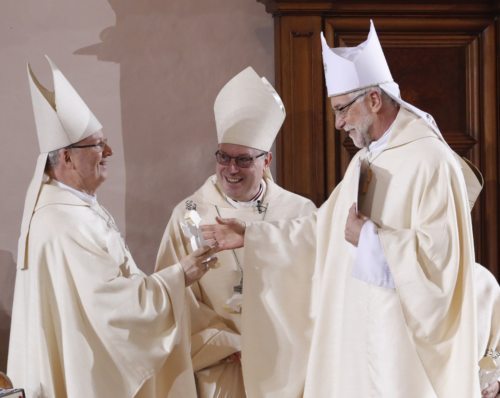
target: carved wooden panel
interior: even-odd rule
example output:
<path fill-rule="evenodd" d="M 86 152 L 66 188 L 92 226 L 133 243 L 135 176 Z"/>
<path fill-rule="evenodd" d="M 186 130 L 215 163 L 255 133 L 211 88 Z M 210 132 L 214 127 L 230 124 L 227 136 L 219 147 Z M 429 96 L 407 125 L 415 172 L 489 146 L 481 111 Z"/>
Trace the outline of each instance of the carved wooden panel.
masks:
<path fill-rule="evenodd" d="M 278 180 L 289 189 L 299 194 L 310 198 L 317 204 L 322 203 L 327 193 L 324 181 L 325 177 L 324 156 L 323 99 L 318 93 L 322 93 L 323 87 L 323 81 L 322 70 L 317 67 L 321 60 L 320 43 L 318 39 L 321 25 L 320 17 L 302 18 L 296 18 L 291 17 L 283 21 L 279 30 L 280 40 L 279 47 L 281 74 L 277 80 L 277 84 L 283 99 L 287 113 L 284 125 L 277 141 L 277 162 Z"/>

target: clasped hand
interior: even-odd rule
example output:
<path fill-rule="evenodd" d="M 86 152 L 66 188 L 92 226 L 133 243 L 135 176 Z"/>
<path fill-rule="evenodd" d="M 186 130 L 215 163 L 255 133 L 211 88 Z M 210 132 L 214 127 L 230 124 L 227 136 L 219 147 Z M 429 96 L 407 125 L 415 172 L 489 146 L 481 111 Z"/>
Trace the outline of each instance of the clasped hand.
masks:
<path fill-rule="evenodd" d="M 217 257 L 213 255 L 218 251 L 216 248 L 207 245 L 196 250 L 192 253 L 184 257 L 180 260 L 180 264 L 183 269 L 185 278 L 185 285 L 189 286 L 193 283 L 201 278 L 210 268 L 214 266 L 217 261 Z"/>
<path fill-rule="evenodd" d="M 190 285 L 201 278 L 209 269 L 215 266 L 217 258 L 214 254 L 223 250 L 239 248 L 243 246 L 245 227 L 245 223 L 237 219 L 224 219 L 216 217 L 217 224 L 200 226 L 201 228 L 206 245 L 181 259 L 180 263 L 184 271 L 186 287 Z"/>
<path fill-rule="evenodd" d="M 346 222 L 345 229 L 345 238 L 348 242 L 357 247 L 358 246 L 361 230 L 364 224 L 368 219 L 367 217 L 356 211 L 356 204 L 353 204 L 350 209 Z"/>

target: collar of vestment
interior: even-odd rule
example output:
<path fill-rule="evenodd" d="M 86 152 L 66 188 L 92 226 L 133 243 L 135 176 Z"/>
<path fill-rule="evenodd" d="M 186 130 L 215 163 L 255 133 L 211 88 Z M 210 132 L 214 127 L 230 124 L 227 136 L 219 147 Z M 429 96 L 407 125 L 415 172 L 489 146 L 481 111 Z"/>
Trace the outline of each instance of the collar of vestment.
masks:
<path fill-rule="evenodd" d="M 392 132 L 389 136 L 386 149 L 389 149 L 404 145 L 425 138 L 434 138 L 439 139 L 435 132 L 431 129 L 423 119 L 409 111 L 401 107 L 396 118 L 391 127 Z"/>
<path fill-rule="evenodd" d="M 221 191 L 221 193 L 225 198 L 228 203 L 235 208 L 246 208 L 258 206 L 262 202 L 266 189 L 266 182 L 262 178 L 259 188 L 259 190 L 253 198 L 249 201 L 238 201 L 231 198 Z"/>
<path fill-rule="evenodd" d="M 189 198 L 198 204 L 202 203 L 219 207 L 220 208 L 234 208 L 227 200 L 217 185 L 216 175 L 211 175 L 198 190 L 193 193 Z M 271 180 L 264 177 L 263 181 L 265 182 L 265 188 L 260 199 L 263 204 L 267 203 L 278 198 L 283 190 L 275 183 Z"/>
<path fill-rule="evenodd" d="M 376 153 L 371 154 L 370 161 L 371 162 L 382 153 L 393 148 L 399 147 L 424 138 L 432 138 L 439 139 L 435 132 L 429 127 L 423 119 L 409 111 L 401 107 L 396 118 L 389 129 L 384 135 L 384 137 L 387 133 L 386 141 L 385 140 L 374 146 Z M 365 157 L 369 151 L 369 148 L 364 148 L 358 152 L 360 156 Z M 377 141 L 378 143 L 383 137 Z"/>
<path fill-rule="evenodd" d="M 35 207 L 35 211 L 49 205 L 58 204 L 78 206 L 85 206 L 90 207 L 91 205 L 83 200 L 73 193 L 60 187 L 54 183 L 54 180 L 50 180 L 49 182 L 43 184 L 37 203 Z"/>
<path fill-rule="evenodd" d="M 54 179 L 52 181 L 55 185 L 64 190 L 68 191 L 72 193 L 82 200 L 90 205 L 94 205 L 98 202 L 97 201 L 96 195 L 91 195 L 84 192 L 78 190 L 59 181 Z"/>
<path fill-rule="evenodd" d="M 376 156 L 383 151 L 386 147 L 389 141 L 391 133 L 393 129 L 394 122 L 393 122 L 383 135 L 377 140 L 370 143 L 368 147 L 368 156 L 372 158 Z"/>

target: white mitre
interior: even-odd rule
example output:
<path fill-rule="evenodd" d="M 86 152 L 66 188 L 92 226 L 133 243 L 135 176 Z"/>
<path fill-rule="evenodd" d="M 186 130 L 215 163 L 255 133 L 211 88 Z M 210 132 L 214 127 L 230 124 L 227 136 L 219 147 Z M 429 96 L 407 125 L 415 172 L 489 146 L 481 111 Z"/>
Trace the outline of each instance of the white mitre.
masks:
<path fill-rule="evenodd" d="M 265 151 L 269 151 L 284 121 L 286 114 L 282 100 L 269 82 L 263 77 L 259 77 L 252 67 L 247 67 L 228 82 L 220 91 L 214 103 L 214 112 L 218 139 L 218 143 L 224 143 L 241 145 Z"/>
<path fill-rule="evenodd" d="M 367 40 L 355 47 L 348 47 L 330 48 L 326 42 L 323 33 L 321 33 L 322 50 L 326 84 L 329 97 L 341 95 L 372 86 L 394 81 L 388 66 L 372 21 L 370 21 L 370 30 Z"/>
<path fill-rule="evenodd" d="M 338 96 L 370 87 L 378 86 L 388 95 L 401 106 L 425 120 L 427 124 L 443 142 L 447 145 L 432 115 L 406 102 L 401 98 L 398 84 L 394 82 L 381 46 L 372 20 L 370 20 L 370 30 L 366 41 L 354 47 L 346 47 L 330 48 L 327 43 L 322 32 L 321 34 L 322 54 L 328 97 Z M 459 162 L 464 176 L 470 208 L 472 208 L 482 188 L 483 180 L 480 172 L 474 165 L 453 152 Z"/>
<path fill-rule="evenodd" d="M 27 268 L 26 252 L 27 248 L 27 241 L 31 219 L 42 183 L 48 152 L 62 148 L 80 141 L 102 129 L 102 126 L 75 90 L 56 65 L 46 56 L 52 71 L 54 86 L 54 92 L 41 85 L 28 64 L 28 76 L 40 153 L 38 157 L 34 174 L 26 195 L 25 204 L 18 247 L 17 266 L 21 269 Z"/>

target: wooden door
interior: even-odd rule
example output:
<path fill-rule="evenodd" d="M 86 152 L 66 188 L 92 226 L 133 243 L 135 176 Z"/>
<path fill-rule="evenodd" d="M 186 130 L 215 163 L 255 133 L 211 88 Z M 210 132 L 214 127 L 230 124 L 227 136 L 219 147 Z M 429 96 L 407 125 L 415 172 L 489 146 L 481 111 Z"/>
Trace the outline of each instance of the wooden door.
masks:
<path fill-rule="evenodd" d="M 467 158 L 481 170 L 485 181 L 485 186 L 473 210 L 473 224 L 477 259 L 494 269 L 498 261 L 498 199 L 498 131 L 497 120 L 498 112 L 495 49 L 495 20 L 486 18 L 453 19 L 438 18 L 430 20 L 411 18 L 404 20 L 385 17 L 375 19 L 376 29 L 394 79 L 400 86 L 402 97 L 408 102 L 433 115 L 443 135 L 451 147 L 459 154 Z M 366 17 L 326 18 L 324 28 L 330 46 L 354 46 L 366 39 L 368 21 Z M 330 190 L 338 183 L 356 149 L 348 137 L 336 132 L 327 135 L 334 158 L 339 159 L 339 170 L 327 169 L 327 179 Z M 333 119 L 330 108 L 326 107 L 327 116 L 326 131 L 334 132 Z"/>

